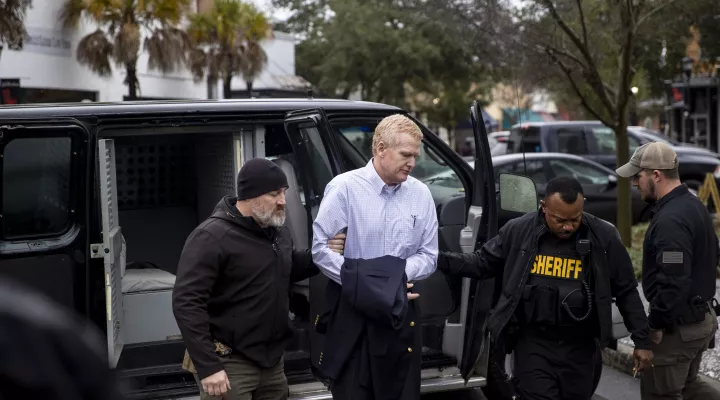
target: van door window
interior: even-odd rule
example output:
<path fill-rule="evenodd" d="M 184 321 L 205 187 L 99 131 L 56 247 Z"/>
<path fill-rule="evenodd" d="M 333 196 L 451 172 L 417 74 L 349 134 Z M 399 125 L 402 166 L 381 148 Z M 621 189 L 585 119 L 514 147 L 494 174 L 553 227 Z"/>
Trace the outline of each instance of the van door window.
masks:
<path fill-rule="evenodd" d="M 416 165 L 410 175 L 432 187 L 436 187 L 456 189 L 463 189 L 462 183 L 453 169 L 442 161 L 441 157 L 429 147 L 423 143 L 420 150 L 420 153 L 416 160 Z M 372 141 L 375 125 L 336 125 L 337 130 L 340 134 L 345 146 L 341 143 L 341 147 L 350 147 L 355 153 L 355 159 L 358 161 L 351 161 L 352 164 L 351 168 L 359 168 L 364 166 L 372 157 Z M 347 157 L 349 160 L 353 157 Z"/>
<path fill-rule="evenodd" d="M 68 137 L 44 137 L 42 138 L 19 138 L 11 140 L 5 147 L 2 162 L 2 192 L 3 238 L 10 239 L 23 237 L 30 238 L 59 235 L 66 231 L 70 223 L 70 204 L 71 196 L 70 187 L 72 156 L 72 139 Z"/>

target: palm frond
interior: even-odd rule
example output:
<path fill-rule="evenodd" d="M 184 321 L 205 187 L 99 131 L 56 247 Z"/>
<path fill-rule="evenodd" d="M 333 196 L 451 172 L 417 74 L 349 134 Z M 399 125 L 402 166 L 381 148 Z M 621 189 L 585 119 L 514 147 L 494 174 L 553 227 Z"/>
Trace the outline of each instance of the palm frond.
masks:
<path fill-rule="evenodd" d="M 188 67 L 193 76 L 194 81 L 197 82 L 201 81 L 205 76 L 205 72 L 208 68 L 209 58 L 208 54 L 204 51 L 198 48 L 194 48 L 188 52 Z"/>
<path fill-rule="evenodd" d="M 266 53 L 259 43 L 252 42 L 248 42 L 244 48 L 241 71 L 244 80 L 249 81 L 253 81 L 257 79 L 265 68 L 267 64 L 268 58 Z"/>
<path fill-rule="evenodd" d="M 31 0 L 8 0 L 6 1 L 0 1 L 0 45 L 7 42 L 9 49 L 21 49 L 26 33 L 24 25 L 24 21 L 27 10 L 31 5 Z"/>
<path fill-rule="evenodd" d="M 145 49 L 149 55 L 149 63 L 148 65 L 150 69 L 159 70 L 164 73 L 175 71 L 186 62 L 186 55 L 190 48 L 190 45 L 187 33 L 179 29 L 172 27 L 165 27 L 167 28 L 155 30 L 150 37 L 146 38 L 144 43 Z"/>
<path fill-rule="evenodd" d="M 140 42 L 141 38 L 140 33 L 140 29 L 138 25 L 130 22 L 123 24 L 115 38 L 115 44 L 114 59 L 119 63 L 123 65 L 137 60 L 140 49 Z"/>
<path fill-rule="evenodd" d="M 112 71 L 110 64 L 110 59 L 113 52 L 113 45 L 108 39 L 104 32 L 99 29 L 94 32 L 86 36 L 78 42 L 77 53 L 77 58 L 80 63 L 89 67 L 94 72 L 102 76 L 107 76 L 111 75 Z"/>
<path fill-rule="evenodd" d="M 191 0 L 144 0 L 137 2 L 136 13 L 145 23 L 157 22 L 163 25 L 169 24 L 176 25 L 180 23 L 183 17 L 190 10 Z"/>
<path fill-rule="evenodd" d="M 63 28 L 69 29 L 76 28 L 79 24 L 80 20 L 82 17 L 83 13 L 86 9 L 84 0 L 66 0 L 61 9 L 59 16 L 59 20 L 61 21 Z"/>

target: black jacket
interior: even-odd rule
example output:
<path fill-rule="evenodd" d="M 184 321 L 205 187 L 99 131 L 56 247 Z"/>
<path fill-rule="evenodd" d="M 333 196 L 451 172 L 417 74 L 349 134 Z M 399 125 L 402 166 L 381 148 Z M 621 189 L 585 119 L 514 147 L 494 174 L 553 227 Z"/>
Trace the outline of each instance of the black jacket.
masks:
<path fill-rule="evenodd" d="M 308 278 L 320 272 L 313 263 L 310 251 L 294 249 L 289 229 L 261 228 L 252 218 L 242 216 L 235 207 L 235 198 L 225 197 L 216 207 L 212 215 L 192 232 L 186 241 L 179 263 L 173 295 L 173 310 L 189 354 L 201 379 L 218 372 L 223 368 L 215 352 L 214 339 L 231 347 L 232 351 L 239 354 L 264 368 L 272 367 L 279 362 L 292 332 L 288 316 L 290 283 Z"/>
<path fill-rule="evenodd" d="M 493 341 L 497 341 L 518 306 L 522 287 L 527 282 L 534 258 L 538 250 L 538 242 L 541 235 L 548 229 L 541 211 L 537 213 L 530 213 L 510 221 L 500 229 L 498 235 L 486 243 L 480 250 L 469 254 L 441 252 L 438 261 L 438 269 L 447 273 L 460 275 L 476 279 L 484 279 L 502 276 L 502 291 L 496 304 L 487 321 L 487 328 Z M 602 347 L 606 346 L 611 338 L 612 328 L 612 299 L 614 297 L 637 349 L 648 349 L 650 345 L 648 323 L 647 317 L 640 299 L 631 261 L 614 226 L 587 213 L 583 213 L 582 223 L 588 228 L 588 238 L 593 245 L 588 261 L 592 267 L 594 285 L 593 289 L 600 329 L 599 339 Z"/>
<path fill-rule="evenodd" d="M 373 259 L 346 259 L 341 271 L 342 286 L 329 279 L 325 299 L 330 310 L 320 318 L 315 329 L 325 336 L 318 367 L 322 377 L 336 380 L 357 346 L 367 342 L 367 349 L 361 353 L 361 365 L 368 366 L 360 371 L 360 381 L 373 387 L 376 400 L 399 398 L 407 379 L 416 378 L 419 386 L 419 377 L 407 377 L 413 359 L 411 351 L 421 351 L 421 349 L 412 349 L 416 332 L 415 322 L 411 323 L 406 288 L 405 260 L 390 255 Z"/>
<path fill-rule="evenodd" d="M 59 306 L 32 288 L 18 282 L 2 279 L 0 285 L 0 400 L 22 399 L 35 400 L 46 399 L 69 400 L 117 400 L 122 398 L 114 371 L 108 366 L 107 345 L 97 328 L 70 311 Z"/>
<path fill-rule="evenodd" d="M 643 285 L 644 293 L 651 306 L 649 317 L 650 327 L 654 329 L 671 328 L 689 309 L 689 300 L 694 296 L 700 296 L 706 303 L 715 296 L 716 268 L 718 264 L 718 238 L 706 206 L 695 196 L 690 193 L 684 184 L 662 197 L 654 206 L 652 218 L 645 237 L 643 253 Z"/>

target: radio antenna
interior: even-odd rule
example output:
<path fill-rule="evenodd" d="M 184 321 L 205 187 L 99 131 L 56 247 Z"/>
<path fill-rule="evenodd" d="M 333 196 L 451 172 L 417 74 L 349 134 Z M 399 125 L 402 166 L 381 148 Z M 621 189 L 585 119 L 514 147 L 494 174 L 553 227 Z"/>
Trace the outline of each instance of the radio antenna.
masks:
<path fill-rule="evenodd" d="M 513 67 L 512 71 L 514 78 L 517 106 L 518 120 L 517 118 L 518 132 L 520 136 L 520 147 L 523 155 L 523 159 L 524 175 L 528 176 L 526 159 L 524 142 L 525 136 L 523 131 L 521 102 L 520 98 L 519 81 L 515 68 Z"/>

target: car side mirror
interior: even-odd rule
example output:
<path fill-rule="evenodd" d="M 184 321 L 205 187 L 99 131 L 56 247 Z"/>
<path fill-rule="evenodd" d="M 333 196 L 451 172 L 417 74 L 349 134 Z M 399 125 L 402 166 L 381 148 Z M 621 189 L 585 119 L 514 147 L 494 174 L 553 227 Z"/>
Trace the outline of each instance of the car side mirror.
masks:
<path fill-rule="evenodd" d="M 537 211 L 538 207 L 538 201 L 537 190 L 534 182 L 528 177 L 519 175 L 503 173 L 499 175 L 500 201 L 500 210 L 507 213 L 518 214 L 524 214 Z"/>
<path fill-rule="evenodd" d="M 608 182 L 607 186 L 608 188 L 612 188 L 616 186 L 617 184 L 617 177 L 614 175 L 608 175 Z"/>

